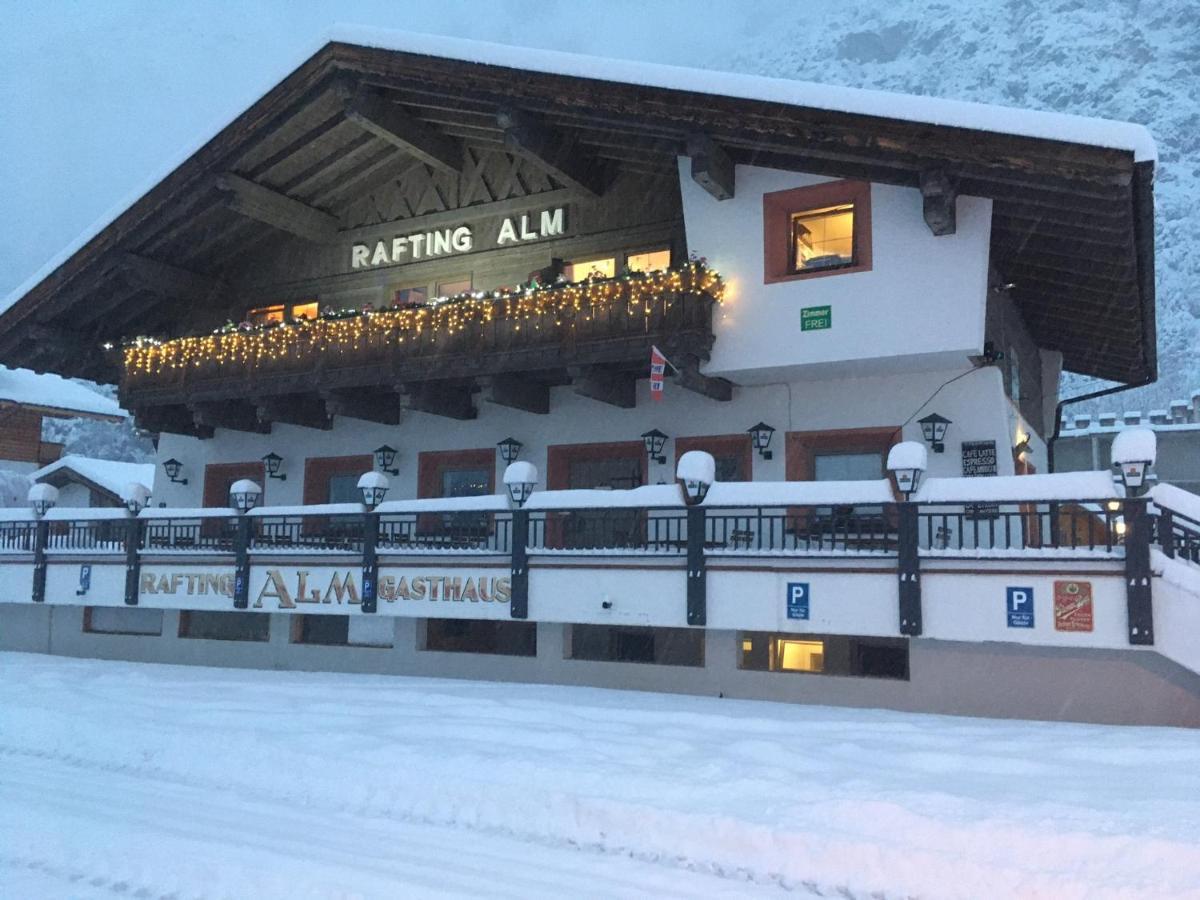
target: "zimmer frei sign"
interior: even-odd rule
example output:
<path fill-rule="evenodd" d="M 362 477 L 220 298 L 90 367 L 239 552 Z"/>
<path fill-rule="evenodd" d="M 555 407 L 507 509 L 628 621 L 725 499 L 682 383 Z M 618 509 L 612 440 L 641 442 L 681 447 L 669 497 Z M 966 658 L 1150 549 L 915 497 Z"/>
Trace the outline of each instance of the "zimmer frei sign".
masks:
<path fill-rule="evenodd" d="M 360 269 L 395 265 L 468 253 L 478 247 L 487 249 L 520 245 L 524 243 L 564 235 L 566 231 L 566 207 L 556 207 L 536 213 L 525 213 L 504 218 L 495 232 L 477 233 L 480 229 L 468 224 L 432 230 L 413 232 L 371 242 L 354 243 L 351 247 L 351 269 Z"/>
<path fill-rule="evenodd" d="M 272 610 L 298 610 L 315 605 L 359 605 L 361 601 L 361 569 L 356 567 L 323 567 L 301 569 L 271 568 L 255 572 L 250 585 L 250 608 Z M 436 602 L 506 604 L 510 601 L 511 585 L 509 575 L 490 573 L 465 575 L 381 570 L 378 579 L 378 599 L 387 603 Z M 191 570 L 143 570 L 139 582 L 139 598 L 152 607 L 158 601 L 163 605 L 186 607 L 204 597 L 233 599 L 234 579 L 233 571 Z"/>

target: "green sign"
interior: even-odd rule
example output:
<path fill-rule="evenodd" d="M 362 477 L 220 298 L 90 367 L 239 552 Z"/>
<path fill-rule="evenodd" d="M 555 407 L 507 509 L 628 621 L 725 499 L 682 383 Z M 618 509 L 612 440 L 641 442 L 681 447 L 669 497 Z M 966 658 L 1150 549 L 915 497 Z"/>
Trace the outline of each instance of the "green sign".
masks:
<path fill-rule="evenodd" d="M 831 329 L 831 309 L 829 305 L 813 307 L 802 308 L 801 312 L 802 320 L 802 331 Z"/>

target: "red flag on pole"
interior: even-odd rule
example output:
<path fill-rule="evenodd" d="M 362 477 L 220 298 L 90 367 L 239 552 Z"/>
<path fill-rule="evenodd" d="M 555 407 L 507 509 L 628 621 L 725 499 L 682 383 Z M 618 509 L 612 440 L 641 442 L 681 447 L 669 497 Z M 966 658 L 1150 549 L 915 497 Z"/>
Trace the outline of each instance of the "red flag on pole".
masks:
<path fill-rule="evenodd" d="M 669 362 L 656 346 L 652 346 L 650 369 L 650 384 L 651 398 L 656 401 L 661 401 L 663 397 L 665 369 Z"/>

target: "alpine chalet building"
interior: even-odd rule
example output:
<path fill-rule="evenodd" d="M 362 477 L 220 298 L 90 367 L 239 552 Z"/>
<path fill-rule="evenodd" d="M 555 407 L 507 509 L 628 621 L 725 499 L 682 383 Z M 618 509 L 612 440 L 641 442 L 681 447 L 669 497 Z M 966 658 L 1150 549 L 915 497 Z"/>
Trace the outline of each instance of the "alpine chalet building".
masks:
<path fill-rule="evenodd" d="M 119 384 L 121 405 L 158 438 L 153 497 L 130 487 L 130 512 L 54 509 L 49 493 L 1 527 L 0 647 L 171 662 L 543 681 L 949 712 L 1200 725 L 1200 658 L 1183 637 L 1198 621 L 1196 596 L 1176 604 L 1150 561 L 1169 548 L 1171 566 L 1197 572 L 1184 491 L 1171 548 L 1152 524 L 1158 509 L 1102 472 L 1047 476 L 1047 444 L 1059 420 L 1058 380 L 1065 370 L 1134 386 L 1156 378 L 1153 233 L 1154 145 L 1138 125 L 416 36 L 343 32 L 16 294 L 0 317 L 0 363 Z"/>

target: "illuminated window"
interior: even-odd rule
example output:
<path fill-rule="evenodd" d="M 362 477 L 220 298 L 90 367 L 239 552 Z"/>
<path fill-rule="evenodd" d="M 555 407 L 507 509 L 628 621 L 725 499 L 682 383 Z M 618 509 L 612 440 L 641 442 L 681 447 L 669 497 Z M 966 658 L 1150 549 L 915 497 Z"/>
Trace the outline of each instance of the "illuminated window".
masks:
<path fill-rule="evenodd" d="M 792 214 L 792 268 L 797 272 L 854 265 L 854 207 L 852 203 Z"/>
<path fill-rule="evenodd" d="M 442 297 L 451 297 L 471 291 L 472 287 L 472 281 L 470 277 L 450 281 L 440 282 L 437 286 L 436 295 Z"/>
<path fill-rule="evenodd" d="M 759 632 L 740 632 L 737 636 L 739 647 L 739 669 L 766 672 L 792 672 L 818 674 L 829 676 L 865 677 L 904 680 L 909 678 L 908 661 L 909 649 L 907 640 L 902 638 L 860 637 L 837 635 L 805 635 Z"/>
<path fill-rule="evenodd" d="M 261 325 L 271 323 L 279 323 L 284 321 L 285 315 L 285 307 L 281 305 L 272 306 L 252 309 L 247 312 L 247 321 L 254 325 Z"/>
<path fill-rule="evenodd" d="M 311 301 L 305 303 L 294 305 L 291 310 L 291 318 L 294 320 L 306 319 L 307 320 L 314 320 L 318 317 L 319 311 L 319 304 L 315 301 Z"/>
<path fill-rule="evenodd" d="M 764 260 L 764 284 L 810 277 L 866 271 L 872 268 L 870 183 L 865 182 L 835 181 L 763 194 Z"/>
<path fill-rule="evenodd" d="M 393 300 L 395 304 L 402 307 L 414 305 L 422 305 L 426 303 L 428 299 L 428 290 L 427 286 L 417 286 L 411 287 L 401 288 L 395 291 Z"/>
<path fill-rule="evenodd" d="M 820 640 L 803 640 L 787 638 L 778 638 L 775 643 L 774 662 L 772 669 L 786 671 L 823 672 L 825 651 L 824 642 Z"/>
<path fill-rule="evenodd" d="M 630 272 L 648 272 L 666 269 L 670 268 L 671 256 L 670 250 L 664 249 L 629 255 L 627 259 L 627 267 Z"/>
<path fill-rule="evenodd" d="M 563 270 L 568 281 L 575 282 L 582 281 L 589 278 L 611 278 L 615 276 L 616 270 L 616 257 L 607 257 L 568 263 Z"/>

